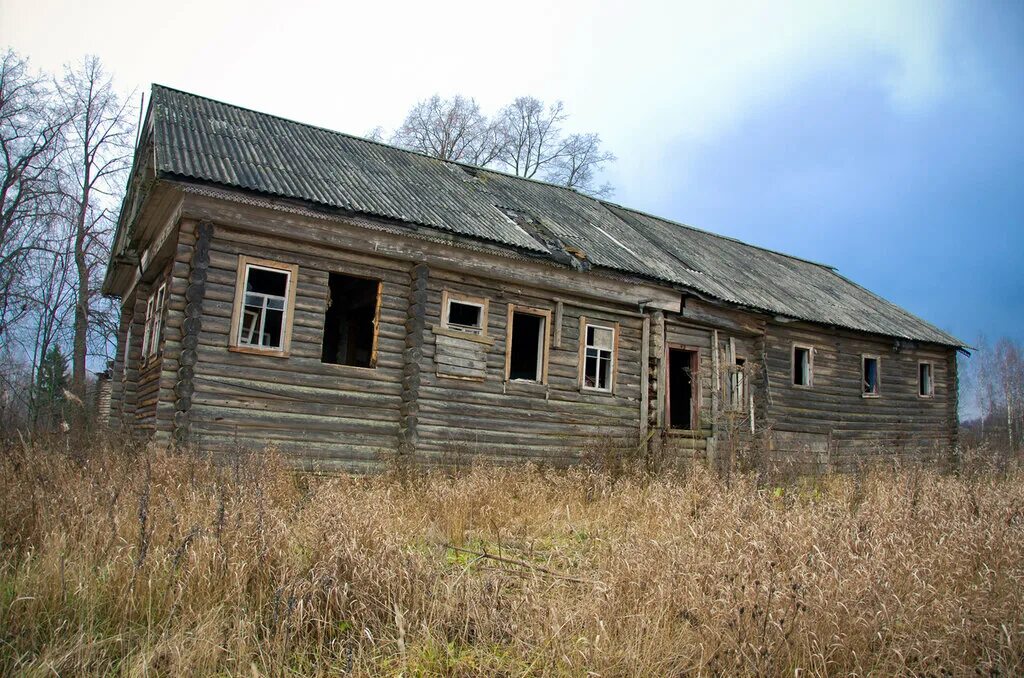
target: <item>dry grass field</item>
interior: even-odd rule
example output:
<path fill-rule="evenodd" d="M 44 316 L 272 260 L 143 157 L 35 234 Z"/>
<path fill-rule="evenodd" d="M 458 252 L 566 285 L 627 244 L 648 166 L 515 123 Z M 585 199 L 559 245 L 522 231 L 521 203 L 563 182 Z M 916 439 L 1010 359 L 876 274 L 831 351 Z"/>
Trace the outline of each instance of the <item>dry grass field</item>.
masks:
<path fill-rule="evenodd" d="M 1024 477 L 1017 472 L 944 475 L 918 471 L 880 471 L 777 485 L 747 475 L 722 480 L 702 470 L 653 478 L 578 470 L 474 468 L 458 474 L 394 472 L 375 477 L 296 476 L 281 468 L 272 454 L 240 455 L 219 465 L 149 450 L 127 450 L 96 443 L 90 451 L 20 446 L 3 452 L 0 465 L 0 672 L 6 675 L 559 675 L 574 676 L 723 675 L 1020 675 L 1024 669 Z"/>

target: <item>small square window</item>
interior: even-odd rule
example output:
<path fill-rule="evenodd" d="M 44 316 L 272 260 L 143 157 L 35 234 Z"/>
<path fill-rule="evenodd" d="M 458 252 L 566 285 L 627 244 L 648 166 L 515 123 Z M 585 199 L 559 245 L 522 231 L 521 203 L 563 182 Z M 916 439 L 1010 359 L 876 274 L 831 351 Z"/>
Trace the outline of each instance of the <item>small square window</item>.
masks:
<path fill-rule="evenodd" d="M 924 362 L 919 363 L 919 397 L 934 397 L 934 388 L 933 367 L 932 363 Z"/>
<path fill-rule="evenodd" d="M 445 290 L 442 297 L 442 326 L 451 330 L 484 336 L 487 334 L 488 299 L 482 298 L 454 295 Z"/>
<path fill-rule="evenodd" d="M 862 389 L 864 397 L 871 397 L 880 395 L 880 359 L 876 356 L 862 356 Z"/>
<path fill-rule="evenodd" d="M 813 353 L 811 347 L 803 346 L 794 346 L 792 358 L 792 383 L 797 386 L 808 388 L 812 387 L 813 373 Z"/>

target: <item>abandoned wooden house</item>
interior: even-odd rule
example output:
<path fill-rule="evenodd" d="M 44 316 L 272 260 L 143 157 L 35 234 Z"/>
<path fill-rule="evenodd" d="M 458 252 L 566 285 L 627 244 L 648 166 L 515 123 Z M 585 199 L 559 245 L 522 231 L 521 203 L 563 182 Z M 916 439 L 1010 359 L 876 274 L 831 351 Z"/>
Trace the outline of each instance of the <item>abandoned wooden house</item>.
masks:
<path fill-rule="evenodd" d="M 300 464 L 355 469 L 373 467 L 387 450 L 438 462 L 454 451 L 493 460 L 569 464 L 587 450 L 649 450 L 663 460 L 718 459 L 754 439 L 776 456 L 821 468 L 840 468 L 881 451 L 917 457 L 947 453 L 957 445 L 957 339 L 842 277 L 833 268 L 722 237 L 545 183 L 437 159 L 155 85 L 144 124 L 103 290 L 123 303 L 114 372 L 110 424 L 164 441 L 195 444 L 207 450 L 272 444 Z"/>

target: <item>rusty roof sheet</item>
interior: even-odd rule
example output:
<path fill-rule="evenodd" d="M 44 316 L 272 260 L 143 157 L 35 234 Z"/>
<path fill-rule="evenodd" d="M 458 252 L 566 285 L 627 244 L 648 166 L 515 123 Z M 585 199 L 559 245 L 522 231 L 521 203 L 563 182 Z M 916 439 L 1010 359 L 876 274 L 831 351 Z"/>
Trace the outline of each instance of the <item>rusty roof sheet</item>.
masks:
<path fill-rule="evenodd" d="M 497 244 L 539 256 L 550 255 L 550 243 L 537 238 L 509 216 L 510 212 L 524 215 L 569 248 L 582 252 L 592 265 L 662 281 L 731 303 L 792 318 L 905 339 L 962 347 L 963 342 L 839 275 L 830 267 L 768 250 L 596 199 L 567 188 L 484 169 L 444 161 L 391 146 L 245 109 L 155 84 L 151 104 L 157 172 L 161 175 L 209 182 L 415 224 Z"/>

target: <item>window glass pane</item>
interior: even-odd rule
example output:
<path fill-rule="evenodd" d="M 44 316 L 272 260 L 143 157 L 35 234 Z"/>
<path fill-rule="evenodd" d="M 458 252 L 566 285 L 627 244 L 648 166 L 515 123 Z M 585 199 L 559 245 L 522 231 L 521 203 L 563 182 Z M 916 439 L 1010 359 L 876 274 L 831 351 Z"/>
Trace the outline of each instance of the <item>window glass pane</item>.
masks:
<path fill-rule="evenodd" d="M 585 360 L 584 385 L 589 388 L 595 388 L 597 385 L 597 377 L 598 361 L 596 355 L 588 355 Z"/>
<path fill-rule="evenodd" d="M 602 352 L 599 362 L 600 369 L 599 371 L 598 388 L 604 389 L 606 390 L 610 388 L 611 366 L 612 361 L 610 353 Z"/>
<path fill-rule="evenodd" d="M 262 339 L 260 345 L 270 348 L 281 348 L 282 342 L 283 311 L 275 310 L 267 310 L 265 313 L 262 335 Z"/>
<path fill-rule="evenodd" d="M 874 358 L 864 358 L 863 367 L 864 376 L 863 374 L 864 394 L 878 394 L 878 361 Z"/>
<path fill-rule="evenodd" d="M 595 346 L 604 349 L 611 350 L 613 346 L 614 336 L 613 330 L 606 328 L 588 326 L 588 345 Z"/>
<path fill-rule="evenodd" d="M 793 372 L 793 382 L 795 385 L 806 386 L 810 386 L 810 349 L 802 347 L 797 347 L 794 349 Z"/>
<path fill-rule="evenodd" d="M 276 271 L 253 267 L 248 267 L 247 278 L 246 291 L 283 297 L 286 295 L 288 280 L 288 273 L 283 271 Z"/>

